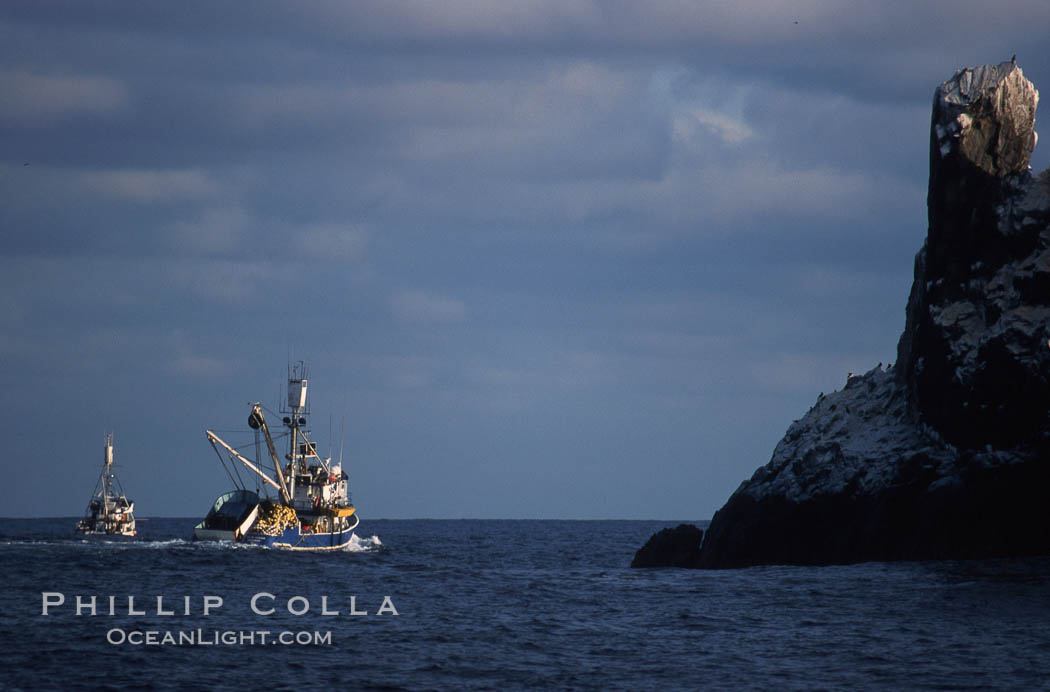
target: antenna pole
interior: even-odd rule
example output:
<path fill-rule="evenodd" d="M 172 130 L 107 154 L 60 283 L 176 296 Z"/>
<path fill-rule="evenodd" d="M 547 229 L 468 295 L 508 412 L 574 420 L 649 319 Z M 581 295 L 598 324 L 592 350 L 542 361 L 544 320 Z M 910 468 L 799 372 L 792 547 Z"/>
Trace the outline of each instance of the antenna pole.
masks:
<path fill-rule="evenodd" d="M 342 465 L 343 457 L 343 447 L 345 428 L 345 416 L 341 422 L 341 429 L 340 452 L 339 460 L 340 462 L 340 466 Z"/>
<path fill-rule="evenodd" d="M 111 495 L 111 489 L 112 483 L 111 478 L 112 474 L 113 452 L 113 433 L 105 433 L 105 440 L 104 474 L 103 493 L 103 506 L 107 515 L 109 511 L 109 499 Z"/>

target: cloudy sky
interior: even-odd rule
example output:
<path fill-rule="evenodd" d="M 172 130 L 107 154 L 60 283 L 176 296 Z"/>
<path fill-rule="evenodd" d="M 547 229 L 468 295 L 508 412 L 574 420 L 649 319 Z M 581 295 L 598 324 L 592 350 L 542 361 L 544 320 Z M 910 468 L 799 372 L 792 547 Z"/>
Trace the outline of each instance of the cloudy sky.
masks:
<path fill-rule="evenodd" d="M 1036 87 L 1050 88 L 1050 3 L 1032 2 L 804 2 L 473 2 L 8 2 L 0 4 L 0 354 L 5 372 L 0 404 L 6 415 L 2 516 L 70 516 L 82 513 L 98 473 L 104 432 L 115 432 L 119 473 L 142 516 L 200 516 L 229 484 L 202 431 L 210 427 L 243 442 L 250 401 L 275 407 L 290 354 L 310 364 L 314 431 L 323 451 L 342 452 L 363 518 L 453 517 L 705 519 L 768 457 L 790 423 L 854 372 L 894 361 L 915 254 L 924 238 L 930 104 L 934 88 L 961 67 L 1016 59 Z M 1046 168 L 1050 155 L 1037 148 L 1032 167 Z"/>

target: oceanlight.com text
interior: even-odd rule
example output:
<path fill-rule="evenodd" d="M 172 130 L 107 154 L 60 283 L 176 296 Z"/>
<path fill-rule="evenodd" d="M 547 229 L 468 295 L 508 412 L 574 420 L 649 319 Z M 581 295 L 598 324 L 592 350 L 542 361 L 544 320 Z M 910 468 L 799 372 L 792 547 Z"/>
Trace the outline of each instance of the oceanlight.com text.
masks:
<path fill-rule="evenodd" d="M 274 645 L 291 646 L 332 646 L 332 631 L 304 631 L 226 630 L 197 629 L 177 630 L 126 630 L 114 627 L 106 632 L 106 641 L 113 646 L 266 646 Z"/>

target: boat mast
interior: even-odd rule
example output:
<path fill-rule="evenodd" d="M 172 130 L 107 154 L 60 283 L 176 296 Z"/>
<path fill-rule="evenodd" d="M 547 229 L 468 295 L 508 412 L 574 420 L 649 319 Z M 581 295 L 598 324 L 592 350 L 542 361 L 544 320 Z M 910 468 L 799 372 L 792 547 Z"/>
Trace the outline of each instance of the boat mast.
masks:
<path fill-rule="evenodd" d="M 281 464 L 275 448 L 260 404 L 255 404 L 249 417 L 249 427 L 263 432 L 279 483 L 282 501 L 287 505 L 291 505 L 293 495 L 287 484 L 281 468 Z M 215 436 L 210 431 L 206 431 L 210 439 Z M 251 464 L 247 465 L 258 473 L 258 469 L 253 468 Z M 242 462 L 245 460 L 238 455 Z"/>
<path fill-rule="evenodd" d="M 299 444 L 300 426 L 305 423 L 305 418 L 301 418 L 301 414 L 306 410 L 307 385 L 308 383 L 305 362 L 301 361 L 289 366 L 287 400 L 291 414 L 290 419 L 284 419 L 291 431 L 289 456 L 291 463 L 291 493 L 294 498 L 295 490 L 295 481 L 298 470 L 298 461 L 297 448 Z"/>
<path fill-rule="evenodd" d="M 112 475 L 113 453 L 113 432 L 105 433 L 103 480 L 103 516 L 108 516 L 111 510 L 110 505 L 110 498 L 112 494 Z"/>

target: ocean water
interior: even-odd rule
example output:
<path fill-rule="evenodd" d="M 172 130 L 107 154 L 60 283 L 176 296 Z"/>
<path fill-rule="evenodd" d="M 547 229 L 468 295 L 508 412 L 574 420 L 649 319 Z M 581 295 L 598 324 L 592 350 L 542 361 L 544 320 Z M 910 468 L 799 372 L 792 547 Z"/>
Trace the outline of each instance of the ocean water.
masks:
<path fill-rule="evenodd" d="M 65 690 L 538 689 L 1050 689 L 1050 559 L 890 563 L 824 567 L 766 567 L 720 571 L 628 568 L 633 553 L 652 533 L 676 521 L 363 521 L 353 550 L 330 554 L 305 554 L 192 542 L 192 519 L 141 520 L 139 540 L 119 542 L 76 540 L 71 519 L 0 520 L 0 690 Z M 222 605 L 203 613 L 208 598 L 222 598 Z"/>

